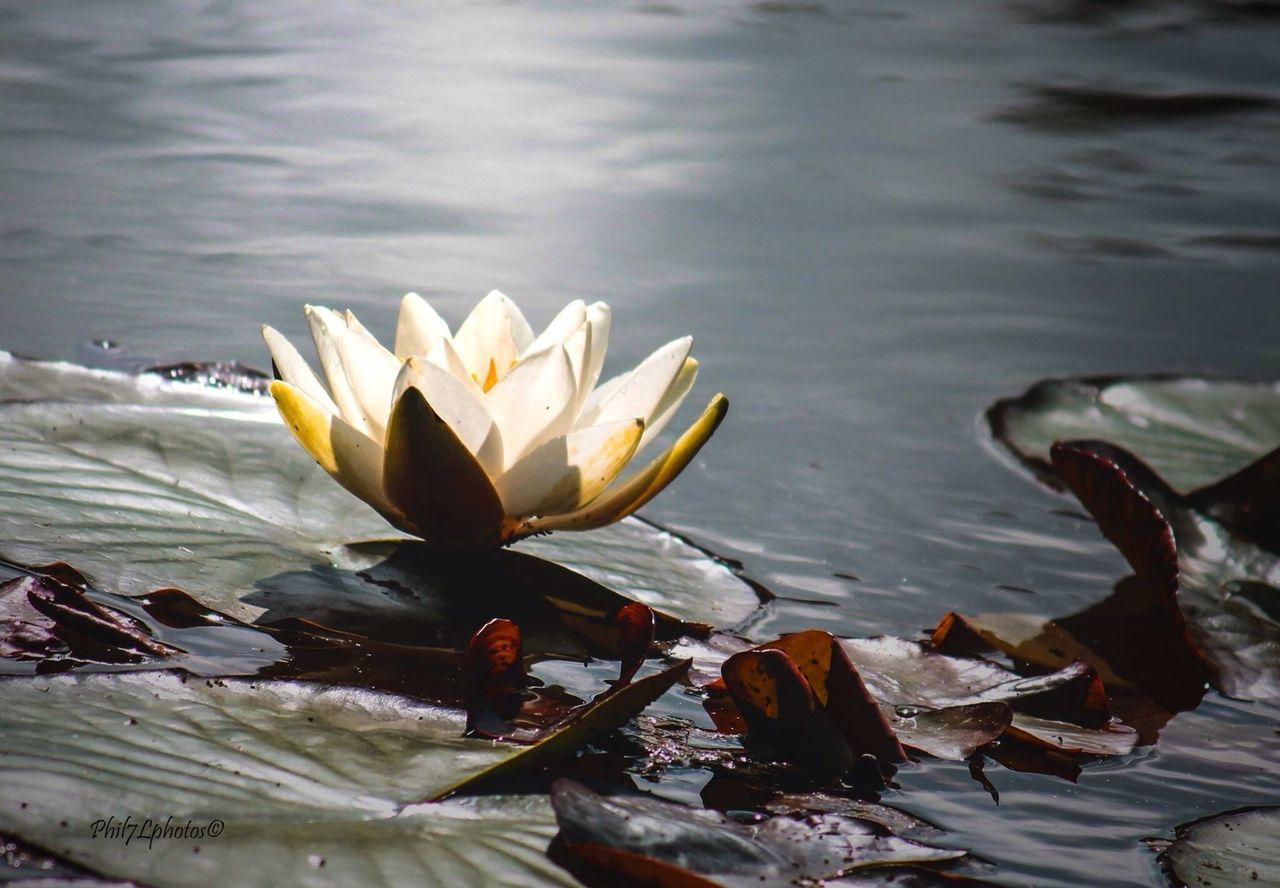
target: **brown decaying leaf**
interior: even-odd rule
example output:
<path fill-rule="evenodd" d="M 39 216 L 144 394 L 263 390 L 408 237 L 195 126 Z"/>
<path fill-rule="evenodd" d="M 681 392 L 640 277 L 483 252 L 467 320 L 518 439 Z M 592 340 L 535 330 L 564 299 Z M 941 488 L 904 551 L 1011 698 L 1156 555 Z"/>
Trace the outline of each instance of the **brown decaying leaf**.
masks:
<path fill-rule="evenodd" d="M 1280 558 L 1249 536 L 1244 536 L 1192 507 L 1187 499 L 1175 493 L 1141 461 L 1123 449 L 1103 442 L 1079 441 L 1054 444 L 1055 465 L 1096 520 L 1105 536 L 1117 546 L 1143 580 L 1159 590 L 1170 621 L 1181 624 L 1186 648 L 1202 660 L 1211 683 L 1226 695 L 1247 699 L 1273 699 L 1280 690 L 1280 624 L 1274 616 L 1280 604 Z"/>
<path fill-rule="evenodd" d="M 831 719 L 826 707 L 818 702 L 808 681 L 792 659 L 784 652 L 774 649 L 746 651 L 735 655 L 725 662 L 722 670 L 728 691 L 748 725 L 747 739 L 753 745 L 804 765 L 822 776 L 834 778 L 844 773 L 853 762 L 854 756 L 849 743 Z"/>
<path fill-rule="evenodd" d="M 0 657 L 39 661 L 45 672 L 74 668 L 88 663 L 111 664 L 137 664 L 152 658 L 166 658 L 174 653 L 173 649 L 155 640 L 127 617 L 104 608 L 87 599 L 83 593 L 84 577 L 62 562 L 33 568 L 29 573 L 0 584 Z"/>
<path fill-rule="evenodd" d="M 898 763 L 906 760 L 906 754 L 880 708 L 869 694 L 861 677 L 838 640 L 829 633 L 819 630 L 808 630 L 779 638 L 766 646 L 785 652 L 794 661 L 808 681 L 818 702 L 823 705 L 855 755 L 869 754 L 886 763 Z"/>

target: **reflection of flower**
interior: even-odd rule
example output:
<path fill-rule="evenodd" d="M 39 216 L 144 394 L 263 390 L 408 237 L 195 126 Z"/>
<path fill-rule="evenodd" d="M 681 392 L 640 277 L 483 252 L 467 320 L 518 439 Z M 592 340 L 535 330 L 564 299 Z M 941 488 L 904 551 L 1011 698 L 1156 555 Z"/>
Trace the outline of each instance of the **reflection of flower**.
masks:
<path fill-rule="evenodd" d="M 344 316 L 317 306 L 305 310 L 328 385 L 324 386 L 289 341 L 269 326 L 263 330 L 279 378 L 270 388 L 281 414 L 301 445 L 344 487 L 374 507 L 394 525 L 442 548 L 487 548 L 540 532 L 590 529 L 616 522 L 644 504 L 674 479 L 715 430 L 728 408 L 724 395 L 716 395 L 699 419 L 667 450 L 624 480 L 617 480 L 622 468 L 665 426 L 689 392 L 697 372 L 689 336 L 666 344 L 630 371 L 597 386 L 611 325 L 608 305 L 573 301 L 536 338 L 515 303 L 495 290 L 479 303 L 453 336 L 444 321 L 417 294 L 407 294 L 401 305 L 393 353 L 382 347 L 349 310 Z"/>

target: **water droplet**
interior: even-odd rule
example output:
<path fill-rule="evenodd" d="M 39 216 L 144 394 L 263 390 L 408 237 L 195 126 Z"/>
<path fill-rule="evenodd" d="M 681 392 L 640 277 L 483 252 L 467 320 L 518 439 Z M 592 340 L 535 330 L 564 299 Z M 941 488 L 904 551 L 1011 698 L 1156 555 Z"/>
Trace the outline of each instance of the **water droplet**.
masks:
<path fill-rule="evenodd" d="M 911 705 L 900 705 L 895 708 L 895 715 L 901 718 L 914 718 L 920 714 L 922 708 Z"/>

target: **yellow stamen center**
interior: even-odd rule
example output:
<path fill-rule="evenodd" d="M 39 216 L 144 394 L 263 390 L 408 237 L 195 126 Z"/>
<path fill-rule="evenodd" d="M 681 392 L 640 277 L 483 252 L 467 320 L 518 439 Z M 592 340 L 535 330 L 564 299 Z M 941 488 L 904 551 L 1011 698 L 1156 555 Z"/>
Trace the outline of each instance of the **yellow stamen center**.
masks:
<path fill-rule="evenodd" d="M 482 390 L 487 393 L 498 381 L 498 375 L 495 360 L 491 358 L 489 364 L 488 372 L 484 381 L 481 385 Z"/>

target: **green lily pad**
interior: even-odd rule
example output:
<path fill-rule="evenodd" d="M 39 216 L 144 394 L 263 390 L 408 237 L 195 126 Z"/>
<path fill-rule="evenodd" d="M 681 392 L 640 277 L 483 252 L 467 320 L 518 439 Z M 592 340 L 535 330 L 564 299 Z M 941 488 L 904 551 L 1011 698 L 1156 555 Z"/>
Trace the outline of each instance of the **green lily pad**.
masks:
<path fill-rule="evenodd" d="M 1160 862 L 1174 884 L 1224 888 L 1280 884 L 1280 807 L 1260 807 L 1227 812 L 1206 818 L 1178 827 L 1175 840 L 1160 856 Z"/>
<path fill-rule="evenodd" d="M 449 607 L 451 598 L 473 596 L 476 588 L 443 588 L 440 575 L 403 567 L 415 545 L 327 477 L 291 439 L 269 398 L 57 363 L 29 362 L 0 353 L 0 494 L 7 504 L 0 516 L 0 557 L 23 564 L 67 560 L 103 589 L 135 596 L 161 586 L 179 586 L 208 606 L 241 619 L 328 616 L 341 628 L 346 620 L 378 620 L 388 627 L 404 627 Z M 521 549 L 561 564 L 682 620 L 720 625 L 739 623 L 759 605 L 755 592 L 724 565 L 689 544 L 641 522 L 630 520 L 587 535 L 560 535 L 523 544 Z M 524 589 L 489 590 L 520 595 Z"/>
<path fill-rule="evenodd" d="M 418 804 L 468 774 L 476 774 L 523 753 L 524 749 L 463 737 L 462 714 L 393 695 L 295 682 L 185 679 L 171 672 L 4 679 L 0 686 L 0 785 L 0 830 L 104 875 L 156 885 L 400 884 L 567 885 L 575 882 L 543 856 L 556 828 L 546 797 L 495 797 Z"/>
<path fill-rule="evenodd" d="M 1049 452 L 1055 440 L 1102 439 L 1134 453 L 1179 492 L 1189 493 L 1235 473 L 1280 447 L 1280 384 L 1173 377 L 1120 378 L 1086 377 L 1049 380 L 1037 384 L 1019 397 L 999 401 L 988 410 L 987 419 L 995 439 L 1052 486 L 1060 487 L 1050 463 Z"/>

